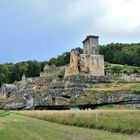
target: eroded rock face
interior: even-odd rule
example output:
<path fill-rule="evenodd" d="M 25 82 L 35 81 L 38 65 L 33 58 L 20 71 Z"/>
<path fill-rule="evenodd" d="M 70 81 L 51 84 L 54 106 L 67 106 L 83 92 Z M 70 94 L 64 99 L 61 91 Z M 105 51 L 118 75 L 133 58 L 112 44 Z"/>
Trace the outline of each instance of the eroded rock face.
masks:
<path fill-rule="evenodd" d="M 85 89 L 85 94 L 87 95 L 81 98 L 77 98 L 76 101 L 77 104 L 98 104 L 113 103 L 120 103 L 118 102 L 122 103 L 120 102 L 129 103 L 131 100 L 131 103 L 135 103 L 135 101 L 139 102 L 140 104 L 140 95 L 131 90 L 126 90 L 122 91 L 124 90 L 112 91 L 93 91 L 89 89 Z"/>
<path fill-rule="evenodd" d="M 17 90 L 18 92 L 18 87 L 16 85 L 12 84 L 3 84 L 1 90 L 2 93 L 5 97 L 6 98 L 16 94 Z"/>
<path fill-rule="evenodd" d="M 56 105 L 59 104 L 64 104 L 63 102 L 59 102 L 58 104 L 58 99 L 60 99 L 60 98 L 64 100 L 65 100 L 66 105 L 67 104 L 70 104 L 72 100 L 73 101 L 76 98 L 83 96 L 85 96 L 85 94 L 83 90 L 83 88 L 84 86 L 79 84 L 75 85 L 76 84 L 66 84 L 60 83 L 60 85 L 57 84 L 52 86 L 47 92 L 49 94 L 46 94 L 46 97 L 48 97 L 48 99 L 53 99 L 49 101 L 53 101 L 52 102 L 52 103 L 50 102 L 50 104 Z"/>
<path fill-rule="evenodd" d="M 46 82 L 46 81 L 41 83 L 36 81 L 37 82 L 31 82 L 23 88 L 20 89 L 15 95 L 10 97 L 6 99 L 3 105 L 3 108 L 8 109 L 21 109 L 23 108 L 28 109 L 32 109 L 37 106 L 45 106 L 70 105 L 74 105 L 97 104 L 112 103 L 124 101 L 133 103 L 136 101 L 140 101 L 140 94 L 134 93 L 136 92 L 132 90 L 128 90 L 108 91 L 99 91 L 91 90 L 96 86 L 110 86 L 111 83 L 108 83 L 107 79 L 103 77 L 98 77 L 83 75 L 78 75 L 74 76 L 70 76 L 64 79 L 57 79 Z"/>

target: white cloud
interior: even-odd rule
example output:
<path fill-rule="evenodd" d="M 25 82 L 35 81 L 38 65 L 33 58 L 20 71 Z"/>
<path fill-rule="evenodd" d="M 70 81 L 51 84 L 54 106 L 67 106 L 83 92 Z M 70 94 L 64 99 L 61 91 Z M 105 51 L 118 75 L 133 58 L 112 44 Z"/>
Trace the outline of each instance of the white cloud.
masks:
<path fill-rule="evenodd" d="M 116 26 L 117 28 L 117 24 L 119 28 L 125 31 L 129 29 L 130 30 L 135 28 L 140 25 L 140 16 L 139 12 L 140 12 L 139 8 L 140 2 L 139 0 L 132 0 L 134 1 L 130 0 L 129 1 L 123 0 L 116 0 L 118 1 L 110 0 L 104 0 L 107 2 L 105 3 L 104 4 L 105 8 L 107 12 L 106 13 L 105 17 L 103 19 L 105 23 L 107 23 L 112 26 Z"/>
<path fill-rule="evenodd" d="M 60 9 L 57 14 L 58 18 L 57 16 L 56 18 L 60 23 L 57 24 L 61 24 L 61 22 L 66 23 L 68 23 L 72 25 L 77 23 L 80 24 L 85 24 L 87 27 L 84 32 L 91 32 L 91 34 L 94 30 L 96 33 L 101 33 L 118 36 L 125 36 L 129 34 L 135 34 L 135 33 L 140 25 L 140 7 L 139 9 L 140 1 L 138 0 L 74 0 L 68 1 L 68 0 L 61 6 L 65 6 L 63 7 L 59 7 Z"/>
<path fill-rule="evenodd" d="M 33 21 L 31 23 L 31 28 L 35 29 L 36 30 L 46 30 L 51 29 L 56 31 L 64 29 L 68 32 L 71 32 L 72 29 L 78 32 L 85 34 L 94 34 L 103 35 L 108 37 L 113 36 L 116 38 L 127 38 L 127 36 L 133 36 L 140 35 L 139 26 L 140 28 L 140 7 L 139 9 L 140 4 L 140 0 L 25 0 L 21 2 L 17 1 L 17 3 L 20 3 L 21 8 L 24 4 L 24 7 L 28 13 L 25 18 L 27 20 L 27 24 L 30 24 L 29 20 Z"/>

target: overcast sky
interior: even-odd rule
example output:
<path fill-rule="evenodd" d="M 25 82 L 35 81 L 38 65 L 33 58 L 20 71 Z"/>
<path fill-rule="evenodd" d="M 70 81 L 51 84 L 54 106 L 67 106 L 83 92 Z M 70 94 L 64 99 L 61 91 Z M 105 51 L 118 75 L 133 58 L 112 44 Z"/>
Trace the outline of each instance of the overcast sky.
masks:
<path fill-rule="evenodd" d="M 134 42 L 140 42 L 140 0 L 0 0 L 0 63 L 13 62 L 15 63 L 20 61 L 33 60 L 44 61 L 56 56 L 66 51 L 69 51 L 73 48 L 78 47 L 82 47 L 82 42 L 86 35 L 100 35 L 99 42 L 101 44 L 107 44 L 113 42 L 118 42 L 122 43 L 127 42 L 129 43 Z"/>

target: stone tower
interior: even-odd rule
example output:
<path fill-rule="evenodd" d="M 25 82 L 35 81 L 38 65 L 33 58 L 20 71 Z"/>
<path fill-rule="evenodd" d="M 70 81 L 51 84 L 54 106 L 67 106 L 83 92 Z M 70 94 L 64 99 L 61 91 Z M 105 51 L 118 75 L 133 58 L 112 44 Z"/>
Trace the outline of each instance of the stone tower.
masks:
<path fill-rule="evenodd" d="M 84 54 L 94 55 L 98 55 L 99 53 L 99 47 L 98 40 L 99 36 L 87 36 L 85 40 L 83 42 Z"/>
<path fill-rule="evenodd" d="M 86 38 L 83 42 L 83 47 L 84 51 L 83 54 L 79 54 L 76 50 L 72 50 L 71 53 L 70 60 L 70 64 L 67 68 L 66 66 L 65 74 L 65 78 L 67 76 L 76 75 L 81 73 L 90 75 L 95 76 L 104 76 L 104 57 L 103 55 L 99 55 L 99 44 L 98 42 L 99 36 L 95 36 L 89 35 L 91 36 L 87 36 Z"/>

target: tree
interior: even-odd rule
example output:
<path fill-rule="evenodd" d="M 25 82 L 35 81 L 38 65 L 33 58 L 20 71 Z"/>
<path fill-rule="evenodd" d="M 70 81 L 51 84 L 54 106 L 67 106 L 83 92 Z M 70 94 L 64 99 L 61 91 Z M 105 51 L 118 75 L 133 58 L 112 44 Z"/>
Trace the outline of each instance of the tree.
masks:
<path fill-rule="evenodd" d="M 27 77 L 36 77 L 40 75 L 41 67 L 40 63 L 39 63 L 36 61 L 27 61 L 27 66 L 28 64 L 27 68 L 27 72 L 25 73 Z"/>

